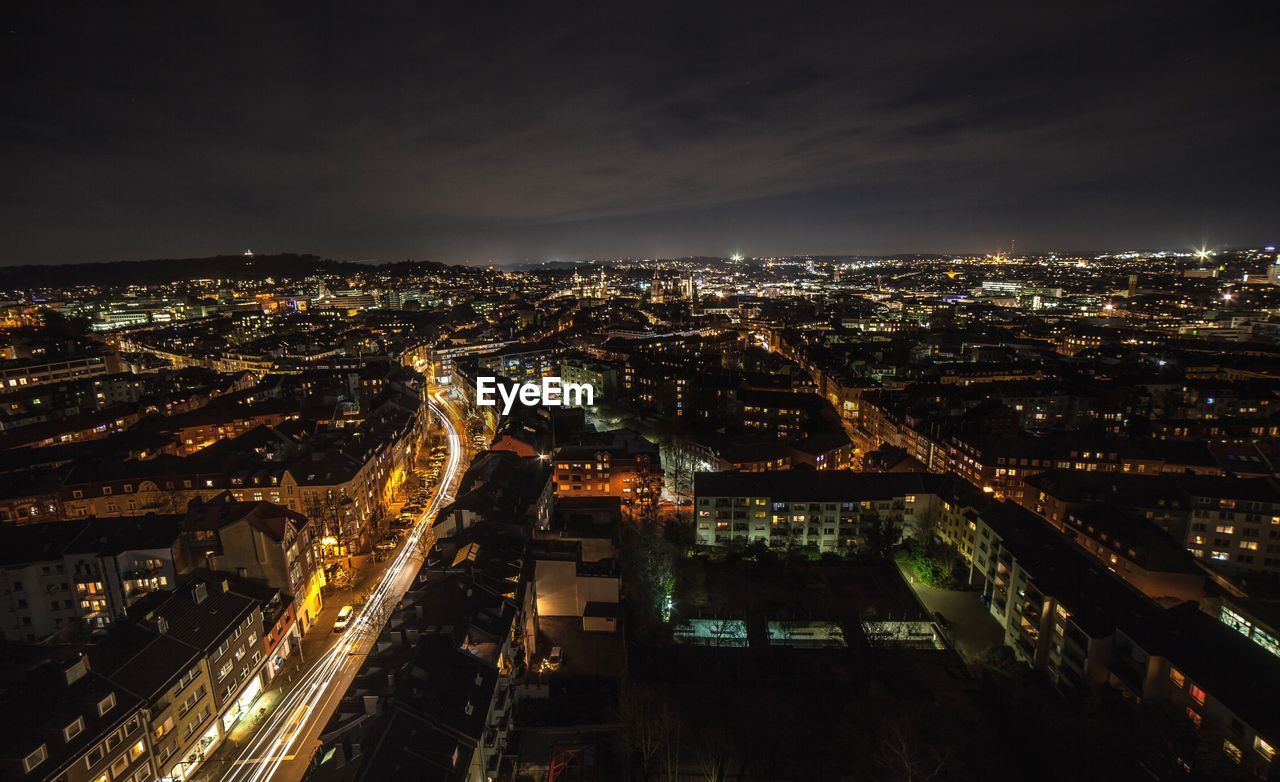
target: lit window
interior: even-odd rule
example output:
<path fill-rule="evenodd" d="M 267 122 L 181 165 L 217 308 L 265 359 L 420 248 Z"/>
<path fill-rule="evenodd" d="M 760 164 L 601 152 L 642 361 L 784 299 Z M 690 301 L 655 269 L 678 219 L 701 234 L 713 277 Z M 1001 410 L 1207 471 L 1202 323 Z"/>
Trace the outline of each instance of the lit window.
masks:
<path fill-rule="evenodd" d="M 1274 760 L 1276 753 L 1276 748 L 1257 735 L 1254 740 L 1254 749 L 1268 761 Z"/>
<path fill-rule="evenodd" d="M 1222 747 L 1225 754 L 1236 764 L 1240 764 L 1242 760 L 1242 752 L 1240 748 L 1229 739 L 1224 739 Z"/>
<path fill-rule="evenodd" d="M 1169 679 L 1179 688 L 1183 688 L 1185 685 L 1185 676 L 1178 669 L 1170 667 Z"/>
<path fill-rule="evenodd" d="M 1202 705 L 1205 703 L 1206 693 L 1201 688 L 1194 684 L 1191 684 L 1189 690 L 1192 697 L 1196 702 Z"/>

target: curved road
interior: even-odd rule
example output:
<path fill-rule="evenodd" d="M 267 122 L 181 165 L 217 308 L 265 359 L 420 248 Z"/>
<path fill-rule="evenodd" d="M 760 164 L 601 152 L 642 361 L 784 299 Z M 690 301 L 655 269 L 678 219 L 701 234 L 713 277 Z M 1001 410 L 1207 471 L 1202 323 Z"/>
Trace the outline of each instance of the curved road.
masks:
<path fill-rule="evenodd" d="M 318 743 L 320 734 L 363 662 L 365 653 L 372 647 L 390 610 L 403 596 L 418 569 L 417 545 L 441 507 L 450 500 L 459 478 L 466 449 L 455 422 L 460 420 L 455 407 L 439 395 L 428 402 L 432 414 L 440 421 L 448 439 L 448 458 L 436 493 L 382 578 L 356 613 L 341 642 L 334 645 L 316 660 L 298 683 L 285 695 L 242 748 L 222 779 L 226 782 L 258 782 L 300 780 L 305 773 Z"/>

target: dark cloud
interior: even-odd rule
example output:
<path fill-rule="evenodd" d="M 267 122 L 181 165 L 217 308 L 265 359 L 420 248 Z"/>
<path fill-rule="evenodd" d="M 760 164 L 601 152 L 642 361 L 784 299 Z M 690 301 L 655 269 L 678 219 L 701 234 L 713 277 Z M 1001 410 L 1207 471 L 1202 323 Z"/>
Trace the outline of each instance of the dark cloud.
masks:
<path fill-rule="evenodd" d="M 0 116 L 0 155 L 6 178 L 0 201 L 0 263 L 205 254 L 242 248 L 309 251 L 345 258 L 471 260 L 709 253 L 846 252 L 989 249 L 1016 237 L 1020 247 L 1064 248 L 1274 241 L 1277 172 L 1274 29 L 1257 4 L 1207 4 L 689 3 L 473 4 L 243 5 L 202 17 L 171 5 L 59 4 L 8 19 L 2 55 L 7 108 Z"/>

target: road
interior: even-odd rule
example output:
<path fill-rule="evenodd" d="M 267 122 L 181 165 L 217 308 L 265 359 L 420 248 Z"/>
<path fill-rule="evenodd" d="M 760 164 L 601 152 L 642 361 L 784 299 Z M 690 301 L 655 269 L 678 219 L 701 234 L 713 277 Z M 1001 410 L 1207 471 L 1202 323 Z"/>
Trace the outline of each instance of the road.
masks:
<path fill-rule="evenodd" d="M 366 601 L 359 608 L 345 633 L 316 659 L 262 721 L 254 733 L 239 746 L 233 760 L 221 771 L 224 782 L 291 782 L 302 779 L 319 744 L 319 736 L 379 634 L 389 610 L 404 594 L 419 566 L 418 544 L 440 508 L 452 498 L 464 466 L 466 447 L 458 430 L 459 415 L 455 407 L 441 396 L 432 396 L 428 403 L 433 416 L 439 420 L 447 436 L 448 456 L 437 492 L 380 580 L 369 589 Z"/>

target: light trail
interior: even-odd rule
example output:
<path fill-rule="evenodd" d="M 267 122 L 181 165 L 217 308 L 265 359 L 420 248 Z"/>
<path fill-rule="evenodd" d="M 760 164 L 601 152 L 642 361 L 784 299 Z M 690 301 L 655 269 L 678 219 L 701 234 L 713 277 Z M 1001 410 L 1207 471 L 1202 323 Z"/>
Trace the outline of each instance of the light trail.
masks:
<path fill-rule="evenodd" d="M 386 600 L 400 600 L 403 590 L 397 592 L 396 584 L 405 579 L 420 542 L 441 506 L 450 499 L 464 451 L 460 435 L 444 408 L 449 403 L 442 399 L 440 405 L 429 399 L 430 412 L 439 419 L 447 434 L 449 454 L 439 489 L 378 584 L 355 614 L 342 642 L 336 643 L 317 660 L 289 694 L 282 699 L 246 744 L 222 778 L 223 782 L 265 782 L 275 775 L 283 763 L 296 758 L 298 740 L 311 733 L 312 719 L 326 718 L 328 702 L 342 695 L 346 688 L 333 685 L 348 668 L 358 669 L 364 658 L 354 650 L 366 643 L 372 644 L 380 632 Z"/>

